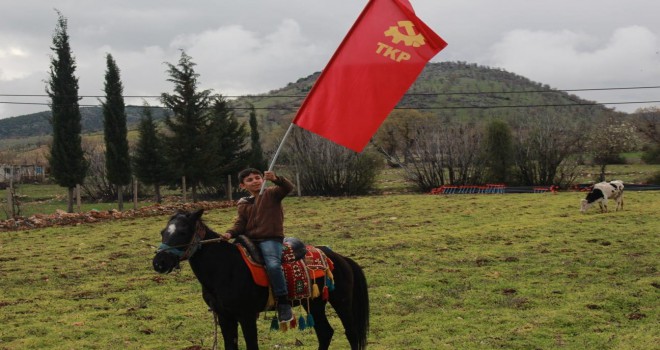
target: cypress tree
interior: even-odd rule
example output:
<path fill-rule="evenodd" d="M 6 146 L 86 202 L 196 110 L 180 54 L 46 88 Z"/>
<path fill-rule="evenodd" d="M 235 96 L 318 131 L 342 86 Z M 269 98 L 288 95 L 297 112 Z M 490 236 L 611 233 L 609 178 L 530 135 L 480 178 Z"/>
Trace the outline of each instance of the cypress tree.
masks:
<path fill-rule="evenodd" d="M 78 80 L 75 76 L 75 59 L 72 55 L 67 30 L 67 19 L 56 9 L 58 16 L 57 24 L 53 37 L 51 50 L 55 53 L 52 57 L 48 84 L 46 91 L 51 100 L 52 117 L 50 121 L 53 129 L 53 138 L 50 153 L 48 159 L 52 176 L 57 184 L 68 189 L 68 212 L 73 212 L 73 195 L 75 186 L 83 182 L 90 164 L 84 158 L 81 141 L 81 116 L 78 103 Z"/>
<path fill-rule="evenodd" d="M 258 124 L 255 111 L 254 106 L 251 106 L 250 113 L 249 121 L 251 141 L 250 160 L 250 166 L 258 169 L 264 171 L 267 169 L 267 164 L 264 158 L 262 147 L 261 148 L 260 135 L 258 129 Z"/>
<path fill-rule="evenodd" d="M 147 185 L 154 186 L 157 202 L 161 203 L 162 199 L 160 190 L 160 186 L 166 183 L 170 178 L 162 138 L 159 134 L 149 107 L 145 106 L 143 113 L 138 129 L 138 139 L 133 157 L 133 169 L 138 180 Z"/>
<path fill-rule="evenodd" d="M 205 153 L 209 156 L 207 160 L 207 176 L 204 180 L 204 184 L 210 186 L 215 186 L 224 185 L 227 175 L 237 174 L 241 170 L 247 166 L 249 159 L 249 154 L 247 151 L 247 133 L 245 123 L 239 123 L 227 102 L 222 96 L 216 96 L 209 116 L 210 122 L 206 137 L 208 149 Z"/>
<path fill-rule="evenodd" d="M 106 177 L 110 183 L 117 186 L 118 203 L 119 211 L 123 210 L 123 187 L 131 183 L 131 172 L 129 150 L 127 136 L 127 119 L 123 94 L 123 88 L 120 76 L 120 71 L 111 54 L 107 54 L 106 59 L 107 69 L 105 75 L 105 83 L 104 87 L 105 95 L 105 102 L 101 104 L 103 108 L 104 126 Z"/>
<path fill-rule="evenodd" d="M 211 90 L 198 90 L 198 75 L 194 70 L 195 64 L 183 50 L 177 66 L 166 62 L 168 67 L 169 81 L 175 84 L 173 94 L 161 93 L 161 102 L 174 113 L 165 119 L 165 123 L 170 132 L 167 138 L 168 156 L 170 163 L 176 165 L 175 176 L 179 177 L 185 176 L 186 182 L 192 189 L 192 200 L 197 202 L 197 188 L 206 176 L 208 156 L 205 152 L 207 141 L 205 136 L 209 123 L 207 110 L 212 103 Z"/>
<path fill-rule="evenodd" d="M 486 158 L 486 163 L 490 171 L 490 177 L 492 182 L 504 183 L 508 181 L 510 176 L 511 167 L 513 163 L 513 140 L 510 127 L 506 122 L 499 120 L 495 120 L 488 124 L 485 146 Z"/>

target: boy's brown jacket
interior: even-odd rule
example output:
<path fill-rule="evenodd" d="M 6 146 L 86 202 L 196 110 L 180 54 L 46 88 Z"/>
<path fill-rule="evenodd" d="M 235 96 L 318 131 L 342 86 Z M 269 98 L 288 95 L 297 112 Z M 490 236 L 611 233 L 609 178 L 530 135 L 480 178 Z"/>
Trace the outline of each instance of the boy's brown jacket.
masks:
<path fill-rule="evenodd" d="M 284 215 L 281 201 L 293 190 L 294 186 L 286 177 L 278 176 L 276 180 L 272 181 L 276 186 L 267 187 L 262 194 L 257 196 L 244 197 L 239 200 L 237 204 L 238 216 L 234 223 L 233 227 L 226 231 L 234 237 L 240 235 L 244 235 L 253 240 L 261 240 L 274 238 L 279 239 L 284 238 L 284 231 L 283 227 Z"/>

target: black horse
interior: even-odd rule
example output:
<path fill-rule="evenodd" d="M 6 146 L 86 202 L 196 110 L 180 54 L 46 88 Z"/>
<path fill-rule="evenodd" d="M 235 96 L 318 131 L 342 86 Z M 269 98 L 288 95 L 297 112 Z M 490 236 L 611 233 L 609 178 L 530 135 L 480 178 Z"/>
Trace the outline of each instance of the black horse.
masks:
<path fill-rule="evenodd" d="M 194 273 L 202 286 L 203 299 L 215 313 L 223 336 L 225 349 L 230 350 L 238 349 L 238 325 L 240 324 L 248 350 L 258 349 L 257 322 L 258 314 L 266 308 L 269 288 L 258 286 L 254 281 L 236 245 L 220 240 L 218 234 L 206 226 L 201 219 L 203 209 L 193 212 L 179 212 L 173 215 L 162 232 L 162 245 L 153 259 L 153 267 L 157 272 L 168 273 L 178 266 L 179 261 L 188 260 Z M 325 247 L 318 247 L 335 263 L 333 272 L 335 287 L 329 294 L 329 301 L 335 310 L 343 325 L 351 350 L 365 349 L 367 345 L 367 336 L 369 325 L 369 302 L 366 278 L 360 266 L 350 258 L 340 255 Z M 316 298 L 301 305 L 314 317 L 314 327 L 319 344 L 319 349 L 328 349 L 334 332 L 325 314 L 326 301 L 321 298 Z"/>

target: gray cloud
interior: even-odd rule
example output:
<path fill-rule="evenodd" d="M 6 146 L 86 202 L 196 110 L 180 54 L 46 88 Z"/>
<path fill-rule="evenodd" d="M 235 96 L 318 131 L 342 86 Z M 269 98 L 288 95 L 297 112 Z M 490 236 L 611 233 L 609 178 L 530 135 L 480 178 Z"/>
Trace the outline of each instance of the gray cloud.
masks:
<path fill-rule="evenodd" d="M 51 40 L 57 17 L 54 8 L 58 8 L 68 20 L 72 49 L 77 61 L 81 95 L 101 95 L 106 53 L 112 53 L 120 67 L 126 95 L 156 95 L 171 90 L 163 62 L 176 63 L 182 48 L 196 61 L 202 88 L 210 88 L 225 95 L 264 93 L 322 69 L 365 5 L 367 0 L 288 0 L 284 1 L 246 0 L 233 3 L 214 0 L 108 1 L 25 0 L 4 8 L 0 15 L 0 94 L 43 94 L 48 71 Z M 410 0 L 418 15 L 450 44 L 433 61 L 464 61 L 503 69 L 560 89 L 618 87 L 660 85 L 660 22 L 657 18 L 660 3 L 654 0 L 591 0 L 569 1 L 508 0 L 504 2 L 485 0 Z M 582 97 L 601 102 L 660 100 L 660 90 L 642 90 L 578 93 Z M 0 104 L 0 118 L 45 110 L 46 106 Z M 49 102 L 44 98 L 24 98 L 0 96 L 0 101 L 31 102 Z M 617 109 L 631 111 L 644 105 L 619 105 Z M 97 104 L 92 98 L 81 103 Z M 141 104 L 140 99 L 126 102 Z"/>
<path fill-rule="evenodd" d="M 647 28 L 639 26 L 617 28 L 606 41 L 599 42 L 599 38 L 589 34 L 565 30 L 556 32 L 519 30 L 507 33 L 500 42 L 494 44 L 491 49 L 492 64 L 536 80 L 553 85 L 562 85 L 579 86 L 586 79 L 593 84 L 601 85 L 592 87 L 605 87 L 613 83 L 624 84 L 632 84 L 644 80 L 648 75 L 660 77 L 660 56 L 657 52 L 658 48 L 658 37 Z"/>

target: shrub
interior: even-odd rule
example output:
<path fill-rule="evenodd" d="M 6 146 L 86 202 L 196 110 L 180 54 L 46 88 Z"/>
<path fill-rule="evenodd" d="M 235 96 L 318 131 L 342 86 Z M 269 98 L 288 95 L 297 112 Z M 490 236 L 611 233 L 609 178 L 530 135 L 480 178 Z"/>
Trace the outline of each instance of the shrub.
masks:
<path fill-rule="evenodd" d="M 655 174 L 650 177 L 647 181 L 647 183 L 654 184 L 660 184 L 660 172 L 656 172 Z"/>
<path fill-rule="evenodd" d="M 656 146 L 658 147 L 650 147 L 642 154 L 641 159 L 644 163 L 649 164 L 660 164 L 660 146 Z"/>
<path fill-rule="evenodd" d="M 359 154 L 331 142 L 304 130 L 296 130 L 293 134 L 291 145 L 286 156 L 293 165 L 299 175 L 301 191 L 308 195 L 323 195 L 330 196 L 353 195 L 361 195 L 366 194 L 373 190 L 376 176 L 383 163 L 382 158 L 376 153 L 372 151 L 366 151 Z"/>

